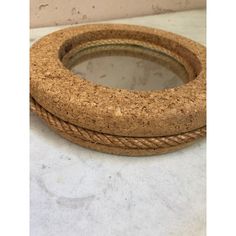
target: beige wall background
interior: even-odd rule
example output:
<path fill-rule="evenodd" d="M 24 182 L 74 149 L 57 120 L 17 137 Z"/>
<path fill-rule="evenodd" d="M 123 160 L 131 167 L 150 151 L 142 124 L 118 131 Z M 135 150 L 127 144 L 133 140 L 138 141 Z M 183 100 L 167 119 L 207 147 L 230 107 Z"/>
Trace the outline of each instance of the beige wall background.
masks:
<path fill-rule="evenodd" d="M 32 28 L 36 27 L 60 25 L 71 24 L 84 23 L 93 21 L 97 21 L 120 18 L 125 18 L 146 15 L 160 14 L 160 13 L 184 10 L 200 8 L 204 8 L 206 4 L 206 0 L 30 0 L 30 25 Z"/>

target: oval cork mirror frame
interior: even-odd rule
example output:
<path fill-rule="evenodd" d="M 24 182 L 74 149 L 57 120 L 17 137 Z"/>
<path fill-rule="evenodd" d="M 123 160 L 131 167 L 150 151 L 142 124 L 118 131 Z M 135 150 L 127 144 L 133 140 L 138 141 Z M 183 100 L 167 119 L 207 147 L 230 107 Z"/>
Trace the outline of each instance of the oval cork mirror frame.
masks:
<path fill-rule="evenodd" d="M 121 155 L 138 156 L 161 154 L 182 148 L 205 136 L 206 130 L 206 63 L 205 59 L 206 53 L 205 47 L 191 40 L 178 35 L 160 30 L 141 26 L 117 24 L 93 24 L 63 29 L 43 37 L 32 46 L 30 52 L 30 82 L 31 110 L 41 117 L 47 124 L 63 137 L 82 146 L 104 152 Z M 154 52 L 160 52 L 172 58 L 182 65 L 188 76 L 186 83 L 177 87 L 160 90 L 139 91 L 126 89 L 119 89 L 97 84 L 73 73 L 67 66 L 75 54 L 102 45 L 128 45 L 139 48 L 144 48 Z"/>

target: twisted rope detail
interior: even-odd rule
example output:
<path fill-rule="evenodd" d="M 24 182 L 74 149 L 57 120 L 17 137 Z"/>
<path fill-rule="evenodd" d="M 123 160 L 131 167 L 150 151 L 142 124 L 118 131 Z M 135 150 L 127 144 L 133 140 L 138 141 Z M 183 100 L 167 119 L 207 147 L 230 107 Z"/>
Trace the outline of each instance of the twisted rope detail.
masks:
<path fill-rule="evenodd" d="M 100 144 L 112 147 L 117 147 L 129 149 L 156 149 L 172 147 L 191 142 L 206 135 L 206 127 L 203 127 L 196 130 L 177 135 L 168 136 L 152 137 L 144 137 L 146 138 L 138 137 L 133 137 L 117 136 L 98 132 L 79 127 L 63 120 L 55 116 L 46 110 L 41 106 L 31 97 L 30 100 L 30 106 L 31 110 L 39 116 L 57 131 L 61 132 L 91 143 Z"/>

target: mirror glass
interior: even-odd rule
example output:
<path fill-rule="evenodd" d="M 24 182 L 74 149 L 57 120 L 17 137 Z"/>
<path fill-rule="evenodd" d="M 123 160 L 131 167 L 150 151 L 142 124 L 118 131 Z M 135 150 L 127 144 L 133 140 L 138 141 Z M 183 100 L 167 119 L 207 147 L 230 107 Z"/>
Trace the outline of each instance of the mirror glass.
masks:
<path fill-rule="evenodd" d="M 74 74 L 98 84 L 115 88 L 134 90 L 159 90 L 167 88 L 171 88 L 179 86 L 188 81 L 188 75 L 184 67 L 177 61 L 173 58 L 161 52 L 137 46 L 125 45 L 105 45 L 103 46 L 97 46 L 85 49 L 76 53 L 72 56 L 70 56 L 66 63 L 66 67 L 70 69 Z"/>

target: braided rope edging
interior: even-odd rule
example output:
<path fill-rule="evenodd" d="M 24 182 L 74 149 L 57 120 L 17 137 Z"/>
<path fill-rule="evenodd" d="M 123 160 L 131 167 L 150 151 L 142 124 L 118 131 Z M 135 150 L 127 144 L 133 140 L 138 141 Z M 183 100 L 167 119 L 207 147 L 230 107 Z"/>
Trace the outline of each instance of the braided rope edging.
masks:
<path fill-rule="evenodd" d="M 113 147 L 127 148 L 132 149 L 158 149 L 172 147 L 177 146 L 182 144 L 186 144 L 191 142 L 206 135 L 206 127 L 203 127 L 196 130 L 187 132 L 182 134 L 168 136 L 152 137 L 144 137 L 146 138 L 138 137 L 132 137 L 118 136 L 106 134 L 95 131 L 90 130 L 74 125 L 59 118 L 50 113 L 39 104 L 31 97 L 30 100 L 30 109 L 55 129 L 59 131 L 68 135 L 72 135 L 73 137 L 77 137 L 85 141 L 92 142 L 90 143 L 100 144 Z"/>

